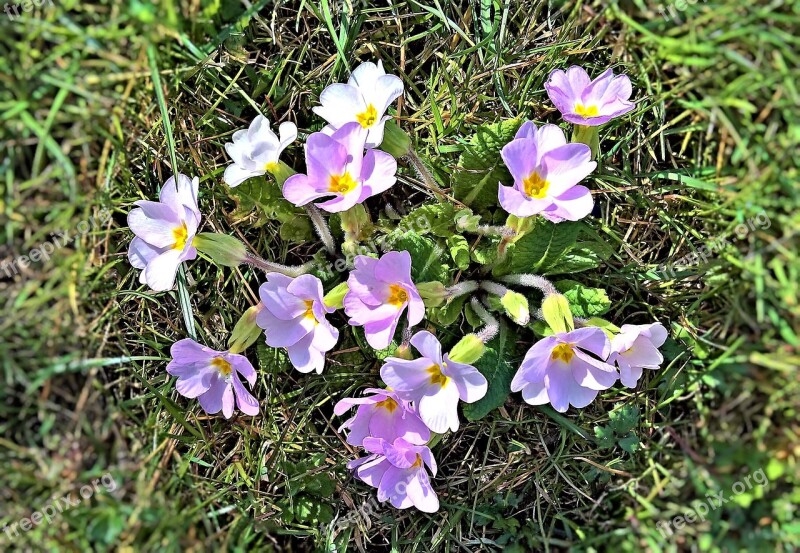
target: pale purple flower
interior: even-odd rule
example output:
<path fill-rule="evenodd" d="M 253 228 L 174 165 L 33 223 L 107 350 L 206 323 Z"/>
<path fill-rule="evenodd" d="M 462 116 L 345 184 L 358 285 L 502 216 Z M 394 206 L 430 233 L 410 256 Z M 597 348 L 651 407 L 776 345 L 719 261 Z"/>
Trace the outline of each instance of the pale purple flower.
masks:
<path fill-rule="evenodd" d="M 498 191 L 500 205 L 508 212 L 519 217 L 527 217 L 538 214 L 556 223 L 564 220 L 577 221 L 590 213 L 594 204 L 589 188 L 577 184 L 595 169 L 597 163 L 591 160 L 591 150 L 587 145 L 578 143 L 567 143 L 563 131 L 555 125 L 544 125 L 538 129 L 533 122 L 529 121 L 521 126 L 514 139 L 502 148 L 501 155 L 514 180 L 513 187 L 500 185 Z"/>
<path fill-rule="evenodd" d="M 363 326 L 367 341 L 371 347 L 379 350 L 388 347 L 392 340 L 398 323 L 406 307 L 409 327 L 416 325 L 425 317 L 425 306 L 411 278 L 411 257 L 407 251 L 397 252 L 393 251 L 385 254 L 379 259 L 363 256 L 356 256 L 353 269 L 348 278 L 348 291 L 343 300 L 345 312 L 350 318 L 349 324 L 356 326 Z"/>
<path fill-rule="evenodd" d="M 188 398 L 198 398 L 200 405 L 207 414 L 214 414 L 221 411 L 226 418 L 231 418 L 235 403 L 243 413 L 253 416 L 258 414 L 260 404 L 243 385 L 239 377 L 244 377 L 251 387 L 255 384 L 256 374 L 252 365 L 245 356 L 228 352 L 220 352 L 204 346 L 187 337 L 173 344 L 170 351 L 172 358 L 166 369 L 169 374 L 177 377 L 176 388 L 179 394 Z"/>
<path fill-rule="evenodd" d="M 635 387 L 645 368 L 654 370 L 658 369 L 663 361 L 663 357 L 658 348 L 662 346 L 666 340 L 668 333 L 661 323 L 654 323 L 645 325 L 623 325 L 619 333 L 611 339 L 611 353 L 608 359 L 609 364 L 616 364 L 619 368 L 620 380 L 624 386 L 631 388 Z"/>
<path fill-rule="evenodd" d="M 438 497 L 431 486 L 426 466 L 431 470 L 432 476 L 436 475 L 437 467 L 431 451 L 427 446 L 412 444 L 401 438 L 390 442 L 380 438 L 364 438 L 363 447 L 373 455 L 349 462 L 348 469 L 354 469 L 355 477 L 378 490 L 377 498 L 379 502 L 389 500 L 392 506 L 403 509 L 413 506 L 421 511 L 429 513 L 436 512 L 439 507 Z"/>
<path fill-rule="evenodd" d="M 176 178 L 172 177 L 165 182 L 160 194 L 159 202 L 140 200 L 135 203 L 138 207 L 128 214 L 128 225 L 136 236 L 131 242 L 128 253 L 128 259 L 134 268 L 141 269 L 140 282 L 145 283 L 155 291 L 165 291 L 173 287 L 180 262 L 197 258 L 197 252 L 192 243 L 201 220 L 201 214 L 198 208 L 197 200 L 199 181 L 197 177 L 193 179 L 179 173 Z"/>
<path fill-rule="evenodd" d="M 295 368 L 305 374 L 315 370 L 318 374 L 323 371 L 325 360 L 325 353 L 334 347 L 339 338 L 339 331 L 327 321 L 326 314 L 333 312 L 334 308 L 328 307 L 323 300 L 323 288 L 320 280 L 312 275 L 302 275 L 294 279 L 278 273 L 267 273 L 267 282 L 260 286 L 259 293 L 263 308 L 256 317 L 256 324 L 265 330 L 266 341 L 269 346 L 287 348 L 290 361 Z"/>
<path fill-rule="evenodd" d="M 370 197 L 385 191 L 396 182 L 397 161 L 384 151 L 370 149 L 364 155 L 365 139 L 368 132 L 357 123 L 348 123 L 329 136 L 323 133 L 314 133 L 308 138 L 305 149 L 306 164 L 308 174 L 294 174 L 286 180 L 283 187 L 283 194 L 286 199 L 297 206 L 302 206 L 320 198 L 332 196 L 334 197 L 315 205 L 329 212 L 340 212 L 348 209 Z"/>
<path fill-rule="evenodd" d="M 225 149 L 233 161 L 224 172 L 223 179 L 227 185 L 234 188 L 249 178 L 263 175 L 269 171 L 273 171 L 278 167 L 279 157 L 283 150 L 297 138 L 297 126 L 291 122 L 280 123 L 279 130 L 280 138 L 271 130 L 269 121 L 262 115 L 258 115 L 252 122 L 247 130 L 238 130 L 233 134 L 231 142 L 225 144 Z"/>
<path fill-rule="evenodd" d="M 523 398 L 528 404 L 537 405 L 550 403 L 556 411 L 564 413 L 568 410 L 569 405 L 580 408 L 584 407 L 593 401 L 600 390 L 604 390 L 612 386 L 618 378 L 617 369 L 600 359 L 606 359 L 610 351 L 610 342 L 604 331 L 596 327 L 586 327 L 544 338 L 533 345 L 527 353 L 511 384 L 511 391 L 522 391 Z M 593 358 L 589 353 L 596 355 L 599 359 Z"/>
<path fill-rule="evenodd" d="M 590 126 L 599 126 L 634 109 L 635 104 L 629 101 L 632 91 L 630 79 L 625 75 L 614 75 L 612 69 L 607 70 L 592 81 L 584 68 L 573 66 L 566 70 L 554 70 L 544 85 L 550 99 L 562 114 L 564 120 L 577 125 Z"/>
<path fill-rule="evenodd" d="M 380 372 L 383 380 L 400 398 L 414 402 L 422 420 L 434 432 L 443 433 L 448 430 L 457 431 L 459 427 L 457 407 L 459 399 L 470 404 L 484 397 L 488 386 L 486 378 L 473 366 L 452 361 L 447 354 L 443 355 L 441 345 L 434 335 L 426 331 L 420 331 L 411 338 L 410 342 L 423 357 L 413 360 L 391 357 L 387 358 Z"/>
<path fill-rule="evenodd" d="M 430 438 L 430 431 L 407 402 L 399 398 L 395 392 L 390 390 L 370 388 L 363 393 L 370 395 L 359 398 L 346 398 L 339 401 L 334 408 L 334 413 L 339 417 L 352 407 L 358 406 L 355 416 L 346 421 L 338 431 L 347 428 L 349 432 L 346 440 L 348 444 L 361 446 L 364 439 L 368 437 L 382 438 L 392 443 L 396 438 L 402 438 L 411 443 L 421 445 L 427 443 Z"/>
<path fill-rule="evenodd" d="M 383 139 L 385 122 L 392 116 L 384 115 L 390 104 L 403 93 L 403 84 L 401 79 L 396 76 L 386 74 L 380 60 L 377 65 L 371 62 L 364 62 L 355 69 L 347 83 L 336 83 L 329 86 L 321 93 L 320 100 L 321 105 L 313 108 L 314 112 L 326 120 L 330 124 L 322 131 L 329 134 L 352 122 L 356 122 L 367 131 L 366 146 L 371 149 L 379 146 Z"/>

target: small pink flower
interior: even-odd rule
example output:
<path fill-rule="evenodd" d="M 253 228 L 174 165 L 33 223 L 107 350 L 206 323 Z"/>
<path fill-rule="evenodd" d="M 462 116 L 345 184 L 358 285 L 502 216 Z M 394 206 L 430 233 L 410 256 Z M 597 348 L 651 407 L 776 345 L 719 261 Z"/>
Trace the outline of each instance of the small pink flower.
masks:
<path fill-rule="evenodd" d="M 215 414 L 221 411 L 226 418 L 231 418 L 235 403 L 243 413 L 253 416 L 258 414 L 260 404 L 247 390 L 240 380 L 239 375 L 245 378 L 251 387 L 255 384 L 256 374 L 252 365 L 245 356 L 228 352 L 220 352 L 204 346 L 191 339 L 186 338 L 173 344 L 170 351 L 172 358 L 166 369 L 170 375 L 178 377 L 176 388 L 179 394 L 188 398 L 198 398 L 201 406 L 206 413 Z"/>
<path fill-rule="evenodd" d="M 272 347 L 286 347 L 290 360 L 294 367 L 301 372 L 306 373 L 313 371 L 320 373 L 324 370 L 325 353 L 334 347 L 339 338 L 339 331 L 327 321 L 326 314 L 335 311 L 324 304 L 321 280 L 312 275 L 302 275 L 294 279 L 275 272 L 267 274 L 267 282 L 261 285 L 259 293 L 263 308 L 256 317 L 256 324 L 265 330 L 267 344 Z"/>
<path fill-rule="evenodd" d="M 413 444 L 426 444 L 430 438 L 430 433 L 429 429 L 407 402 L 399 398 L 398 394 L 389 390 L 371 388 L 364 391 L 368 396 L 357 398 L 346 398 L 339 401 L 334 408 L 334 413 L 339 417 L 352 407 L 358 406 L 355 416 L 345 422 L 339 430 L 347 428 L 349 432 L 346 442 L 352 445 L 361 446 L 365 438 L 370 437 L 383 438 L 392 443 L 396 438 L 402 438 Z"/>
<path fill-rule="evenodd" d="M 355 471 L 355 477 L 378 490 L 377 498 L 379 502 L 389 501 L 394 508 L 405 509 L 413 506 L 421 511 L 429 513 L 436 512 L 439 508 L 439 500 L 431 486 L 426 467 L 430 469 L 433 476 L 437 475 L 437 467 L 431 451 L 427 446 L 412 444 L 401 438 L 389 442 L 383 438 L 364 438 L 363 446 L 371 455 L 348 463 L 348 468 Z"/>
<path fill-rule="evenodd" d="M 302 206 L 321 198 L 333 196 L 333 198 L 315 205 L 329 212 L 339 212 L 344 211 L 365 200 L 388 189 L 396 182 L 397 162 L 391 155 L 382 151 L 370 149 L 364 154 L 365 140 L 368 132 L 357 123 L 347 123 L 329 136 L 320 132 L 312 134 L 307 141 L 305 149 L 307 175 L 299 174 L 293 175 L 286 180 L 283 187 L 283 196 L 296 206 Z"/>
<path fill-rule="evenodd" d="M 623 325 L 618 335 L 611 339 L 611 353 L 608 359 L 609 364 L 615 364 L 619 367 L 620 379 L 623 385 L 629 388 L 635 387 L 645 368 L 657 371 L 663 361 L 663 357 L 658 348 L 662 346 L 666 340 L 668 334 L 664 326 L 658 323 L 643 325 Z"/>
<path fill-rule="evenodd" d="M 635 104 L 629 101 L 632 91 L 630 79 L 625 75 L 614 75 L 611 68 L 592 81 L 584 69 L 573 65 L 567 71 L 559 70 L 553 71 L 544 86 L 551 100 L 562 114 L 564 120 L 577 125 L 590 126 L 599 126 L 634 109 Z"/>
<path fill-rule="evenodd" d="M 514 180 L 513 187 L 499 185 L 499 202 L 506 211 L 519 217 L 527 217 L 538 214 L 555 223 L 565 220 L 576 221 L 590 214 L 594 204 L 589 188 L 578 184 L 596 168 L 596 162 L 591 161 L 591 149 L 584 144 L 576 143 L 568 144 L 562 130 L 554 125 L 544 125 L 538 129 L 534 123 L 527 121 L 519 130 L 513 140 L 503 147 L 501 155 Z"/>
<path fill-rule="evenodd" d="M 161 191 L 159 202 L 141 200 L 136 202 L 137 207 L 128 214 L 128 225 L 136 236 L 131 242 L 128 253 L 128 259 L 134 268 L 141 269 L 140 282 L 149 286 L 155 291 L 165 291 L 173 288 L 179 265 L 184 261 L 195 259 L 198 254 L 192 243 L 201 220 L 201 215 L 197 203 L 199 180 L 196 176 L 193 180 L 182 174 L 167 179 Z"/>
<path fill-rule="evenodd" d="M 411 257 L 407 251 L 386 253 L 379 259 L 357 255 L 354 261 L 355 268 L 350 274 L 348 280 L 349 289 L 343 300 L 345 312 L 350 318 L 349 324 L 364 327 L 367 342 L 375 349 L 383 349 L 389 346 L 404 310 L 408 309 L 407 317 L 410 326 L 414 326 L 424 318 L 425 306 L 411 278 Z"/>
<path fill-rule="evenodd" d="M 459 400 L 469 403 L 479 400 L 486 394 L 488 387 L 487 379 L 473 366 L 452 361 L 447 354 L 442 355 L 441 345 L 434 335 L 427 331 L 420 331 L 411 338 L 410 342 L 420 353 L 422 357 L 412 360 L 388 357 L 380 372 L 382 380 L 401 398 L 415 403 L 421 418 L 432 431 L 439 433 L 459 430 L 459 421 L 457 408 Z"/>
<path fill-rule="evenodd" d="M 612 386 L 618 378 L 616 369 L 604 361 L 610 353 L 610 342 L 604 331 L 596 327 L 585 327 L 570 332 L 560 333 L 544 338 L 533 345 L 527 353 L 511 384 L 512 392 L 522 391 L 523 400 L 532 405 L 551 404 L 555 410 L 562 413 L 567 411 L 570 405 L 580 408 L 586 406 L 594 400 L 600 390 L 604 390 Z M 591 357 L 590 353 L 600 358 Z"/>

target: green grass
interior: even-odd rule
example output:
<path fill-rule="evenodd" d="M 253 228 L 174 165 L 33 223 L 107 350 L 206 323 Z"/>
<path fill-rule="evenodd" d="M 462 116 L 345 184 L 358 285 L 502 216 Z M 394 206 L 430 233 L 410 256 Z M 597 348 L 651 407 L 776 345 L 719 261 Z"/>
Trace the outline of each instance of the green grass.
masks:
<path fill-rule="evenodd" d="M 114 217 L 8 279 L 1 271 L 0 414 L 0 525 L 11 524 L 108 472 L 119 485 L 114 493 L 98 493 L 49 523 L 1 542 L 6 549 L 84 550 L 317 550 L 335 541 L 339 550 L 449 551 L 612 550 L 790 551 L 800 546 L 800 523 L 797 518 L 800 309 L 798 305 L 800 198 L 798 187 L 800 12 L 790 1 L 754 6 L 739 2 L 699 2 L 667 20 L 643 1 L 582 3 L 500 2 L 286 2 L 277 8 L 263 0 L 248 8 L 238 2 L 176 3 L 56 2 L 12 22 L 1 16 L 0 71 L 2 262 L 20 255 L 108 209 Z M 237 199 L 220 180 L 227 158 L 222 145 L 260 110 L 273 121 L 291 113 L 303 136 L 323 126 L 310 110 L 324 85 L 344 79 L 356 63 L 379 57 L 407 86 L 397 118 L 444 185 L 477 126 L 519 116 L 542 122 L 559 122 L 541 86 L 552 69 L 578 63 L 597 73 L 610 64 L 630 74 L 639 103 L 635 113 L 604 128 L 602 170 L 589 180 L 601 212 L 589 222 L 615 252 L 599 270 L 578 275 L 578 281 L 607 289 L 614 306 L 606 318 L 616 322 L 661 321 L 671 329 L 670 363 L 631 391 L 615 386 L 586 409 L 560 414 L 526 405 L 516 393 L 499 409 L 443 438 L 434 450 L 441 470 L 434 484 L 443 506 L 434 516 L 380 506 L 366 520 L 353 514 L 374 497 L 373 490 L 349 477 L 344 464 L 356 454 L 336 431 L 335 401 L 377 383 L 380 363 L 346 334 L 321 377 L 288 370 L 283 354 L 259 344 L 246 352 L 260 370 L 255 392 L 265 409 L 256 419 L 210 417 L 176 393 L 164 370 L 172 342 L 187 336 L 189 306 L 200 341 L 221 349 L 240 314 L 255 301 L 262 275 L 247 268 L 221 270 L 200 259 L 186 267 L 185 293 L 153 294 L 141 287 L 125 256 L 131 235 L 124 218 L 135 200 L 153 197 L 175 168 L 200 178 L 204 230 L 235 234 L 266 259 L 287 263 L 304 262 L 322 247 L 316 239 L 294 242 L 277 239 L 278 224 L 237 207 Z M 731 496 L 733 484 L 760 469 L 770 478 L 767 487 L 747 491 L 665 540 L 656 527 L 715 492 Z M 411 169 L 402 167 L 399 184 L 384 197 L 396 205 L 418 205 L 429 196 Z M 659 267 L 725 238 L 706 260 L 681 269 L 673 280 L 658 276 Z M 631 454 L 618 445 L 630 425 L 643 446 Z M 346 524 L 322 529 L 313 521 L 329 511 Z M 287 162 L 301 167 L 302 149 L 298 142 L 288 150 Z M 611 430 L 611 444 L 594 439 Z"/>

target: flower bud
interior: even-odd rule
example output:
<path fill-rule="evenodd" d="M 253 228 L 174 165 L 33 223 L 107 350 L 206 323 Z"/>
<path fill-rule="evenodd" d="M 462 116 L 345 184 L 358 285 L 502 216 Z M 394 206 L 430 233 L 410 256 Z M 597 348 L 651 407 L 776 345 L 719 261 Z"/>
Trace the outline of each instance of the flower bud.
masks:
<path fill-rule="evenodd" d="M 554 293 L 546 296 L 542 304 L 542 315 L 545 321 L 555 333 L 560 333 L 568 332 L 574 330 L 574 321 L 570 309 L 568 300 L 561 294 Z"/>
<path fill-rule="evenodd" d="M 533 229 L 535 222 L 535 217 L 520 217 L 513 215 L 509 215 L 507 219 L 506 226 L 514 231 L 514 235 L 507 241 L 514 243 L 527 234 Z"/>
<path fill-rule="evenodd" d="M 292 175 L 297 173 L 283 161 L 278 161 L 280 162 L 270 164 L 267 168 L 268 172 L 274 176 L 278 185 L 283 186 L 284 182 Z"/>
<path fill-rule="evenodd" d="M 447 299 L 448 295 L 447 288 L 440 282 L 432 281 L 434 282 L 424 282 L 416 285 L 418 292 L 422 298 L 426 307 L 438 307 Z"/>
<path fill-rule="evenodd" d="M 343 299 L 349 289 L 347 282 L 342 282 L 331 290 L 324 296 L 323 301 L 326 306 L 337 309 L 341 309 L 343 306 Z"/>
<path fill-rule="evenodd" d="M 449 354 L 449 358 L 453 361 L 466 364 L 472 364 L 478 360 L 483 354 L 485 350 L 485 346 L 482 340 L 475 334 L 468 334 L 461 339 L 452 349 Z"/>
<path fill-rule="evenodd" d="M 357 204 L 347 210 L 340 213 L 341 225 L 345 233 L 347 241 L 359 242 L 369 237 L 372 230 L 372 225 L 369 214 L 363 204 Z"/>
<path fill-rule="evenodd" d="M 530 319 L 529 305 L 527 298 L 520 293 L 509 290 L 500 298 L 500 302 L 506 313 L 514 322 L 522 326 L 527 325 Z"/>
<path fill-rule="evenodd" d="M 216 233 L 201 233 L 196 235 L 193 241 L 193 246 L 199 251 L 205 254 L 217 265 L 231 267 L 236 267 L 247 260 L 247 250 L 244 244 L 240 241 L 232 236 Z"/>
<path fill-rule="evenodd" d="M 259 302 L 258 304 L 249 308 L 242 316 L 236 324 L 229 339 L 229 351 L 232 353 L 239 353 L 254 343 L 262 333 L 262 329 L 256 324 L 256 317 L 263 307 L 263 304 Z"/>
<path fill-rule="evenodd" d="M 396 158 L 400 158 L 408 154 L 411 149 L 411 141 L 409 136 L 400 127 L 394 120 L 390 120 L 385 123 L 384 132 L 384 136 L 380 146 L 381 149 Z"/>
<path fill-rule="evenodd" d="M 572 143 L 582 143 L 590 147 L 592 159 L 597 159 L 599 151 L 599 126 L 589 126 L 575 125 L 572 137 Z"/>

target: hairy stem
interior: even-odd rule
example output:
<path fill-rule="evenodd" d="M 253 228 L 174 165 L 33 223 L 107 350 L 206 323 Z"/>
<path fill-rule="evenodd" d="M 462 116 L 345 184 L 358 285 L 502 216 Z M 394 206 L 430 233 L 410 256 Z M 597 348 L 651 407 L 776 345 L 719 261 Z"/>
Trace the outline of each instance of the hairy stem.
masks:
<path fill-rule="evenodd" d="M 329 254 L 335 254 L 335 242 L 327 224 L 318 208 L 312 204 L 307 204 L 305 208 L 312 222 L 317 233 L 324 245 Z"/>
<path fill-rule="evenodd" d="M 476 334 L 481 341 L 485 344 L 496 336 L 499 331 L 499 323 L 497 319 L 491 315 L 488 311 L 480 302 L 477 298 L 473 297 L 470 304 L 472 308 L 485 324 L 485 326 Z"/>
<path fill-rule="evenodd" d="M 266 272 L 276 272 L 291 277 L 296 277 L 307 273 L 313 264 L 312 262 L 307 263 L 299 266 L 288 266 L 267 261 L 260 257 L 248 251 L 245 256 L 244 262 L 252 266 L 263 270 Z"/>
<path fill-rule="evenodd" d="M 409 163 L 416 173 L 418 177 L 422 180 L 426 187 L 436 194 L 440 200 L 444 194 L 442 190 L 438 185 L 429 169 L 415 151 L 412 147 L 404 157 Z"/>
<path fill-rule="evenodd" d="M 446 289 L 447 297 L 449 299 L 455 298 L 476 291 L 479 286 L 477 282 L 473 281 L 464 281 L 450 287 Z"/>
<path fill-rule="evenodd" d="M 541 276 L 530 274 L 515 274 L 513 275 L 508 275 L 500 278 L 501 281 L 510 284 L 535 288 L 543 292 L 545 296 L 558 293 L 558 291 L 550 281 Z"/>
<path fill-rule="evenodd" d="M 492 294 L 502 297 L 509 291 L 505 286 L 489 281 L 481 281 L 480 288 Z"/>

